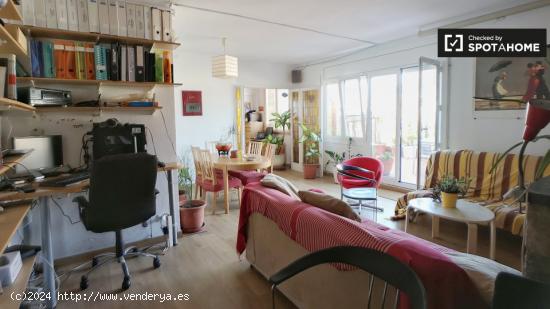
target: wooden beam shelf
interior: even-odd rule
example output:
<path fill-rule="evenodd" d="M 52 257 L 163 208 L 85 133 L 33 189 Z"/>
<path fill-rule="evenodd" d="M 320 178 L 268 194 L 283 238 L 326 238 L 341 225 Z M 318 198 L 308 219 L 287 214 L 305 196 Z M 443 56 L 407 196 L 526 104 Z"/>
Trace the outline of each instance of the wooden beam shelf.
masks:
<path fill-rule="evenodd" d="M 0 18 L 4 19 L 8 19 L 12 20 L 21 21 L 23 20 L 22 16 L 19 11 L 16 7 L 13 1 L 14 0 L 9 0 L 5 7 L 3 7 L 0 11 Z"/>
<path fill-rule="evenodd" d="M 180 86 L 180 83 L 168 83 L 146 82 L 117 81 L 105 80 L 90 80 L 68 79 L 51 78 L 33 77 L 17 77 L 17 82 L 33 82 L 39 84 L 60 84 L 83 85 L 110 86 L 121 86 L 136 87 L 175 86 Z"/>
<path fill-rule="evenodd" d="M 4 252 L 11 239 L 16 232 L 31 207 L 31 204 L 24 204 L 22 205 L 16 205 L 7 207 L 3 212 L 0 212 L 0 254 Z M 5 307 L 0 306 L 1 308 Z"/>
<path fill-rule="evenodd" d="M 28 156 L 29 156 L 32 151 L 30 151 L 25 154 L 21 155 L 16 155 L 3 158 L 3 162 L 0 166 L 0 175 L 1 175 L 13 169 L 19 163 Z"/>
<path fill-rule="evenodd" d="M 20 27 L 23 32 L 32 37 L 42 38 L 61 39 L 86 41 L 103 42 L 107 43 L 110 42 L 118 42 L 131 45 L 141 45 L 150 46 L 154 49 L 170 50 L 174 50 L 180 46 L 181 43 L 160 41 L 148 39 L 113 35 L 88 32 L 83 32 L 60 29 L 48 28 L 25 25 L 21 25 Z"/>
<path fill-rule="evenodd" d="M 33 269 L 37 255 L 24 259 L 22 267 L 16 279 L 13 284 L 5 288 L 2 295 L 0 295 L 0 308 L 7 309 L 18 309 L 22 301 L 12 300 L 12 293 L 22 293 L 26 291 L 28 281 Z"/>
<path fill-rule="evenodd" d="M 0 98 L 0 112 L 16 112 L 31 113 L 35 111 L 35 108 L 25 103 L 6 98 Z"/>
<path fill-rule="evenodd" d="M 72 107 L 39 107 L 35 109 L 39 113 L 71 113 L 94 114 L 99 114 L 103 112 L 112 113 L 133 113 L 147 115 L 151 115 L 158 110 L 162 109 L 162 107 Z"/>
<path fill-rule="evenodd" d="M 12 35 L 6 28 L 7 27 L 0 26 L 0 40 L 5 42 L 0 45 L 0 53 L 15 54 L 18 59 L 28 57 L 27 50 L 26 46 L 22 46 Z"/>

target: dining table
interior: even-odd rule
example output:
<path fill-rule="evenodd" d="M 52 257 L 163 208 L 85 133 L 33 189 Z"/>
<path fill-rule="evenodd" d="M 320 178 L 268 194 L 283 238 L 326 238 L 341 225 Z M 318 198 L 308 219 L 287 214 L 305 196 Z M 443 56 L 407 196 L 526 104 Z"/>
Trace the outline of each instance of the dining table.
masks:
<path fill-rule="evenodd" d="M 225 213 L 227 214 L 229 210 L 229 170 L 253 170 L 266 169 L 271 166 L 271 159 L 263 156 L 250 156 L 252 155 L 244 156 L 240 156 L 236 158 L 232 158 L 227 156 L 220 156 L 216 154 L 212 154 L 212 161 L 214 168 L 219 169 L 223 171 L 224 193 L 224 203 Z"/>

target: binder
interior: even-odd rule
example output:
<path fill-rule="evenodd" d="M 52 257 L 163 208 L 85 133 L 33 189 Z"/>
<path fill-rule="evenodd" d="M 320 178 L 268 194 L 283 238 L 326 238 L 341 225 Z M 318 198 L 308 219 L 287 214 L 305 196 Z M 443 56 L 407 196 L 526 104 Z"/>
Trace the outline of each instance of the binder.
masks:
<path fill-rule="evenodd" d="M 106 64 L 107 80 L 111 80 L 111 46 L 108 44 L 107 44 L 103 47 L 105 48 L 106 58 Z"/>
<path fill-rule="evenodd" d="M 127 9 L 127 35 L 130 37 L 135 37 L 136 35 L 136 16 L 135 12 L 136 6 L 135 4 L 127 3 L 126 7 Z"/>
<path fill-rule="evenodd" d="M 119 52 L 120 46 L 116 43 L 111 45 L 110 64 L 110 80 L 118 81 L 120 78 L 119 74 L 120 70 L 119 66 L 120 60 L 119 61 L 120 54 L 120 50 Z"/>
<path fill-rule="evenodd" d="M 118 12 L 118 5 L 117 0 L 109 0 L 108 10 L 110 34 L 113 35 L 119 35 L 119 31 Z"/>
<path fill-rule="evenodd" d="M 45 77 L 50 78 L 54 78 L 55 76 L 55 66 L 53 60 L 54 60 L 53 51 L 53 43 L 50 41 L 43 41 L 42 44 L 43 67 L 42 76 Z"/>
<path fill-rule="evenodd" d="M 57 19 L 56 4 L 56 0 L 44 0 L 45 5 L 46 21 L 46 27 L 51 28 L 57 28 Z"/>
<path fill-rule="evenodd" d="M 60 40 L 55 40 L 53 41 L 54 53 L 54 58 L 55 70 L 56 78 L 60 78 L 63 79 L 67 77 L 65 63 L 66 62 L 65 58 L 66 58 L 64 41 Z"/>
<path fill-rule="evenodd" d="M 46 19 L 45 0 L 34 0 L 34 10 L 35 26 L 42 27 L 46 27 L 47 24 Z"/>
<path fill-rule="evenodd" d="M 82 80 L 86 79 L 87 74 L 86 70 L 85 49 L 84 44 L 81 42 L 75 42 L 75 59 L 76 77 L 77 79 Z"/>
<path fill-rule="evenodd" d="M 151 12 L 152 16 L 152 24 L 153 36 L 153 40 L 161 41 L 162 39 L 162 25 L 161 12 L 160 10 L 156 8 L 152 8 Z"/>
<path fill-rule="evenodd" d="M 160 52 L 156 52 L 158 53 L 155 53 L 155 80 L 153 81 L 157 82 L 162 83 L 164 79 L 163 64 L 163 57 L 161 53 Z"/>
<path fill-rule="evenodd" d="M 92 32 L 100 33 L 99 21 L 98 16 L 98 5 L 97 0 L 89 0 L 87 1 L 88 11 L 89 27 L 89 31 Z"/>
<path fill-rule="evenodd" d="M 146 50 L 144 50 L 144 81 L 147 82 L 151 79 L 149 77 L 150 73 L 149 68 L 149 64 L 150 58 L 149 60 L 150 55 L 150 51 Z"/>
<path fill-rule="evenodd" d="M 136 48 L 136 54 L 135 75 L 135 81 L 138 82 L 143 82 L 144 80 L 144 61 L 143 56 L 144 58 L 144 50 L 143 46 L 139 46 L 134 47 Z"/>
<path fill-rule="evenodd" d="M 144 6 L 144 38 L 147 39 L 152 39 L 152 22 L 151 17 L 152 19 L 151 12 L 151 7 L 147 6 Z"/>
<path fill-rule="evenodd" d="M 127 36 L 127 29 L 126 2 L 124 1 L 118 1 L 118 22 L 119 36 Z"/>
<path fill-rule="evenodd" d="M 127 47 L 124 45 L 123 44 L 120 48 L 120 60 L 121 58 L 120 65 L 120 80 L 123 81 L 127 81 L 127 67 L 128 69 L 127 60 Z"/>
<path fill-rule="evenodd" d="M 171 18 L 171 16 L 170 11 L 166 11 L 162 11 L 162 29 L 163 33 L 162 40 L 164 41 L 171 42 L 172 40 Z"/>
<path fill-rule="evenodd" d="M 24 0 L 22 1 L 21 2 L 21 11 L 20 11 L 23 18 L 23 24 L 33 26 L 35 25 L 35 18 L 34 5 L 33 0 Z"/>
<path fill-rule="evenodd" d="M 107 59 L 106 50 L 103 46 L 98 44 L 94 46 L 95 74 L 96 80 L 107 80 Z"/>
<path fill-rule="evenodd" d="M 68 30 L 68 19 L 67 4 L 66 0 L 56 0 L 55 7 L 56 7 L 57 19 L 57 25 L 58 29 L 63 29 Z"/>
<path fill-rule="evenodd" d="M 132 81 L 133 83 L 136 79 L 135 78 L 135 48 L 131 46 L 127 46 L 127 55 L 128 75 L 128 81 Z"/>
<path fill-rule="evenodd" d="M 169 51 L 164 51 L 163 54 L 163 67 L 164 79 L 164 83 L 171 83 L 172 81 L 172 65 L 171 56 Z"/>
<path fill-rule="evenodd" d="M 68 25 L 68 29 L 74 31 L 78 31 L 78 17 L 77 0 L 67 0 L 67 7 Z"/>
<path fill-rule="evenodd" d="M 0 59 L 7 59 L 2 61 L 7 63 L 7 71 L 6 96 L 10 99 L 17 100 L 16 74 L 16 56 L 13 54 L 0 54 Z"/>
<path fill-rule="evenodd" d="M 136 33 L 136 37 L 140 38 L 144 38 L 145 36 L 144 21 L 144 7 L 141 5 L 135 5 L 135 17 Z"/>
<path fill-rule="evenodd" d="M 31 72 L 33 77 L 42 77 L 41 62 L 42 62 L 41 55 L 42 53 L 38 51 L 41 50 L 41 45 L 39 41 L 34 39 L 32 39 L 30 43 L 31 51 Z"/>
<path fill-rule="evenodd" d="M 109 23 L 109 18 L 107 18 L 109 15 L 109 7 L 108 0 L 98 0 L 98 17 L 99 25 L 100 33 L 105 34 L 110 34 Z M 100 15 L 101 18 L 99 18 Z"/>
<path fill-rule="evenodd" d="M 77 75 L 76 66 L 76 52 L 75 43 L 72 41 L 64 41 L 65 49 L 65 63 L 66 77 L 64 78 L 71 79 L 76 79 Z"/>
<path fill-rule="evenodd" d="M 155 53 L 151 52 L 150 51 L 149 58 L 149 64 L 148 62 L 149 68 L 149 82 L 155 82 L 155 68 L 156 68 L 155 64 L 156 58 Z"/>
<path fill-rule="evenodd" d="M 95 51 L 94 46 L 95 48 L 94 43 L 89 42 L 85 42 L 87 43 L 84 43 L 85 53 L 85 63 L 86 75 L 86 79 L 90 80 L 94 80 L 96 76 L 95 75 L 95 60 L 94 56 Z"/>
<path fill-rule="evenodd" d="M 77 0 L 78 16 L 78 31 L 83 32 L 90 32 L 90 26 L 88 10 L 88 0 Z"/>

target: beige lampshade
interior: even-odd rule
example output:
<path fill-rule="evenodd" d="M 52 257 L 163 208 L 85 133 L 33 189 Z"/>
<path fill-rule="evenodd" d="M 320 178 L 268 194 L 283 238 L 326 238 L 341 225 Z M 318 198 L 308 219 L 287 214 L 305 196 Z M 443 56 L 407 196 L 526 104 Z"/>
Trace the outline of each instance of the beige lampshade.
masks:
<path fill-rule="evenodd" d="M 233 56 L 225 55 L 221 55 L 212 57 L 212 76 L 218 78 L 231 78 L 238 77 L 238 58 Z"/>

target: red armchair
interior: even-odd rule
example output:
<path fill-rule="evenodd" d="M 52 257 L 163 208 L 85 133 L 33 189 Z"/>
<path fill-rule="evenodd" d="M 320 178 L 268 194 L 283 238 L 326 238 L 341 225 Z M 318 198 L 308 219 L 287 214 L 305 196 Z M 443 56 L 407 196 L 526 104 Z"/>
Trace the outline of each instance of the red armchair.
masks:
<path fill-rule="evenodd" d="M 377 190 L 381 181 L 383 173 L 383 164 L 379 159 L 368 157 L 357 157 L 345 161 L 337 166 L 338 172 L 338 180 L 341 186 L 341 199 L 345 197 L 354 200 L 359 200 L 359 204 L 353 206 L 359 206 L 359 210 L 363 206 L 361 200 L 370 200 L 375 202 L 374 206 L 363 205 L 378 211 L 383 211 L 383 209 L 376 206 L 377 196 Z M 366 188 L 369 188 L 373 190 L 363 190 Z"/>

